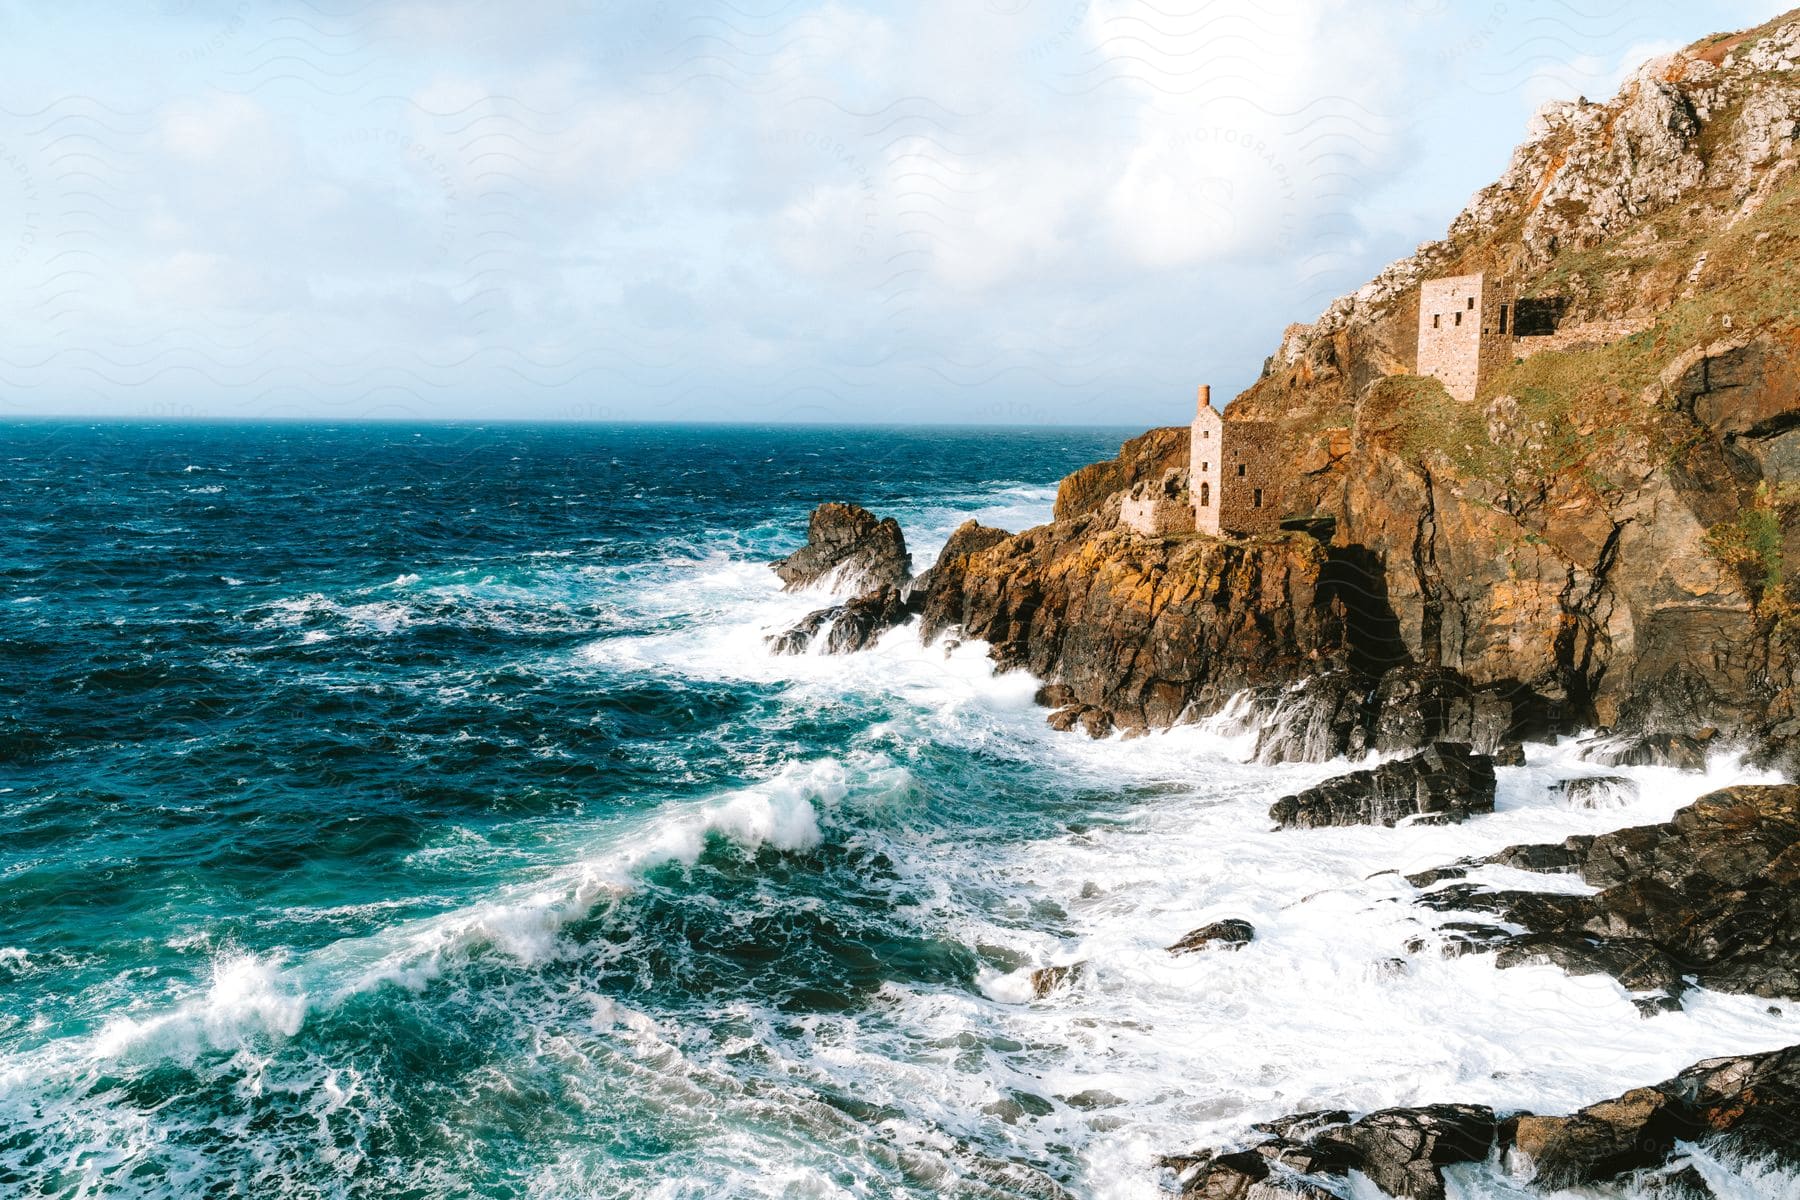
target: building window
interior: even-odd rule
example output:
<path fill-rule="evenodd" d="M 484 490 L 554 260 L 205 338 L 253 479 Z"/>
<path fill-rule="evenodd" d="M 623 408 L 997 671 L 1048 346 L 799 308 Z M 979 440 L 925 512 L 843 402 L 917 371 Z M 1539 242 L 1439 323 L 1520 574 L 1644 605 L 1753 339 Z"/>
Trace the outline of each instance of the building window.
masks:
<path fill-rule="evenodd" d="M 1240 463 L 1237 468 L 1237 474 L 1240 478 L 1245 476 L 1246 470 L 1245 464 Z"/>
<path fill-rule="evenodd" d="M 1202 430 L 1202 439 L 1210 439 L 1210 430 Z"/>
<path fill-rule="evenodd" d="M 1263 493 L 1262 489 L 1258 488 L 1253 490 L 1253 507 L 1261 509 L 1263 501 Z"/>
<path fill-rule="evenodd" d="M 1504 335 L 1507 331 L 1508 325 L 1509 305 L 1504 303 L 1500 307 L 1499 311 L 1498 332 Z"/>
<path fill-rule="evenodd" d="M 1210 507 L 1210 484 L 1206 482 L 1201 482 L 1199 490 L 1199 507 Z"/>
<path fill-rule="evenodd" d="M 1210 471 L 1210 463 L 1204 460 L 1201 467 L 1202 473 L 1206 473 Z"/>
<path fill-rule="evenodd" d="M 1441 314 L 1433 314 L 1432 319 L 1432 327 L 1435 329 L 1441 327 Z"/>
<path fill-rule="evenodd" d="M 1467 309 L 1471 311 L 1476 307 L 1476 299 L 1472 296 L 1467 299 Z"/>
<path fill-rule="evenodd" d="M 1459 311 L 1454 314 L 1454 324 L 1459 327 L 1462 323 L 1462 312 Z"/>

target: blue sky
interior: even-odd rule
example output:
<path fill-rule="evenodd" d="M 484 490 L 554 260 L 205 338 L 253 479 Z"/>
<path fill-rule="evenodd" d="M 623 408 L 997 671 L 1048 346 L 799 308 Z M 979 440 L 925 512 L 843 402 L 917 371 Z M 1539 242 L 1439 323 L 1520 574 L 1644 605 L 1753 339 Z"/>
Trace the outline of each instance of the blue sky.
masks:
<path fill-rule="evenodd" d="M 257 3 L 252 0 L 159 0 L 137 7 L 0 1 L 0 412 L 16 415 L 1158 424 L 1184 419 L 1197 382 L 1226 398 L 1251 382 L 1283 332 L 1446 227 L 1473 191 L 1498 175 L 1534 108 L 1553 97 L 1607 98 L 1642 59 L 1781 11 L 1771 2 L 1184 0 L 963 0 L 902 5 L 799 0 Z"/>

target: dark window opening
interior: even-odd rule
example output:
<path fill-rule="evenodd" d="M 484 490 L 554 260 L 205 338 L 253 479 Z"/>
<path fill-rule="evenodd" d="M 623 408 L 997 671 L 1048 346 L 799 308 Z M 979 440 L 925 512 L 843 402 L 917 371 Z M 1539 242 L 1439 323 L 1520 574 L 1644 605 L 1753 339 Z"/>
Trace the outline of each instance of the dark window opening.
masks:
<path fill-rule="evenodd" d="M 1471 311 L 1475 309 L 1476 303 L 1475 297 L 1469 297 L 1467 301 L 1467 309 Z"/>
<path fill-rule="evenodd" d="M 1202 463 L 1201 469 L 1203 473 L 1209 472 L 1210 468 L 1210 463 L 1204 460 Z"/>
<path fill-rule="evenodd" d="M 1199 491 L 1199 507 L 1210 507 L 1210 484 L 1206 482 L 1202 482 Z"/>
<path fill-rule="evenodd" d="M 1253 490 L 1253 507 L 1258 508 L 1262 508 L 1263 498 L 1263 493 L 1262 489 L 1258 488 Z"/>
<path fill-rule="evenodd" d="M 1202 430 L 1202 439 L 1210 439 L 1210 430 Z"/>
<path fill-rule="evenodd" d="M 1508 326 L 1509 304 L 1502 303 L 1499 310 L 1498 331 L 1501 334 L 1506 334 Z"/>
<path fill-rule="evenodd" d="M 1239 464 L 1237 470 L 1237 475 L 1240 477 L 1244 477 L 1246 472 L 1246 468 L 1244 464 Z"/>
<path fill-rule="evenodd" d="M 1432 321 L 1433 328 L 1441 328 L 1441 314 L 1433 314 Z"/>
<path fill-rule="evenodd" d="M 1459 311 L 1454 314 L 1455 319 L 1454 324 L 1459 327 L 1462 323 L 1462 319 L 1463 313 Z"/>

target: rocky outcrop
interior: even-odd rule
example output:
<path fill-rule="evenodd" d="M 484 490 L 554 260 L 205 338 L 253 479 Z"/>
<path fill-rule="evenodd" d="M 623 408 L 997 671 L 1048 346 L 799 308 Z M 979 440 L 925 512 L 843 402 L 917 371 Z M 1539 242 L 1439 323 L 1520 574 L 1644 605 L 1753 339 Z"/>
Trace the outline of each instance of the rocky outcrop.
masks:
<path fill-rule="evenodd" d="M 1540 1189 L 1606 1182 L 1667 1163 L 1678 1142 L 1726 1140 L 1735 1152 L 1750 1157 L 1772 1156 L 1792 1164 L 1797 1155 L 1794 1131 L 1800 1127 L 1800 1046 L 1763 1054 L 1706 1060 L 1655 1086 L 1637 1088 L 1564 1117 L 1521 1115 L 1510 1122 L 1511 1141 L 1522 1172 Z"/>
<path fill-rule="evenodd" d="M 827 503 L 816 507 L 810 517 L 806 544 L 800 550 L 770 565 L 781 579 L 785 592 L 815 588 L 858 595 L 884 587 L 900 588 L 910 580 L 910 560 L 900 528 L 892 518 L 882 519 L 855 504 Z"/>
<path fill-rule="evenodd" d="M 766 638 L 772 652 L 779 654 L 806 654 L 816 646 L 827 654 L 846 654 L 869 648 L 887 631 L 904 623 L 916 613 L 917 607 L 892 586 L 884 586 L 843 603 L 813 611 L 787 630 Z"/>
<path fill-rule="evenodd" d="M 1013 535 L 1004 530 L 980 525 L 977 521 L 968 520 L 953 531 L 932 567 L 920 575 L 913 583 L 912 590 L 921 597 L 922 627 L 927 641 L 933 640 L 960 619 L 964 581 L 976 556 L 1009 540 Z"/>
<path fill-rule="evenodd" d="M 1094 515 L 1025 531 L 972 555 L 954 584 L 932 585 L 920 632 L 929 641 L 950 633 L 985 640 L 999 670 L 1024 669 L 1058 686 L 1059 707 L 1093 708 L 1107 713 L 1109 727 L 1135 729 L 1171 725 L 1191 709 L 1214 711 L 1240 690 L 1303 677 L 1338 645 L 1340 617 L 1317 595 L 1326 555 L 1313 539 L 1296 533 L 1244 542 L 1199 537 L 1151 542 L 1099 524 Z"/>
<path fill-rule="evenodd" d="M 1501 967 L 1548 961 L 1574 974 L 1607 973 L 1634 993 L 1647 1014 L 1677 1006 L 1690 978 L 1714 989 L 1773 997 L 1800 995 L 1800 785 L 1732 787 L 1703 796 L 1663 824 L 1634 827 L 1595 837 L 1572 838 L 1559 845 L 1513 846 L 1483 861 L 1532 870 L 1577 873 L 1598 892 L 1592 896 L 1487 889 L 1471 882 L 1449 882 L 1482 864 L 1470 861 L 1407 878 L 1419 886 L 1436 887 L 1419 898 L 1434 910 L 1495 917 L 1526 928 L 1522 936 L 1488 925 L 1479 941 L 1499 951 Z M 1446 952 L 1462 952 L 1470 923 L 1460 921 Z"/>
<path fill-rule="evenodd" d="M 1029 980 L 1035 998 L 1045 998 L 1057 991 L 1073 985 L 1087 973 L 1088 965 L 1085 961 L 1067 964 L 1048 966 L 1035 969 L 1030 973 Z"/>
<path fill-rule="evenodd" d="M 1229 950 L 1235 950 L 1255 939 L 1255 927 L 1247 921 L 1231 918 L 1206 925 L 1189 932 L 1166 949 L 1171 954 L 1178 955 L 1193 952 L 1215 946 Z"/>
<path fill-rule="evenodd" d="M 1066 477 L 1060 484 L 1054 508 L 1054 520 L 1070 520 L 1093 512 L 1115 494 L 1128 490 L 1141 482 L 1161 480 L 1170 470 L 1187 468 L 1189 460 L 1189 429 L 1185 426 L 1153 429 L 1124 443 L 1117 458 L 1086 466 Z"/>
<path fill-rule="evenodd" d="M 1496 782 L 1492 759 L 1472 752 L 1467 744 L 1438 742 L 1416 756 L 1333 778 L 1317 786 L 1276 801 L 1268 813 L 1280 828 L 1312 828 L 1365 824 L 1394 825 L 1402 821 L 1436 824 L 1466 820 L 1471 814 L 1493 812 Z"/>
<path fill-rule="evenodd" d="M 1257 1127 L 1261 1137 L 1242 1150 L 1197 1152 L 1164 1158 L 1184 1196 L 1249 1198 L 1254 1186 L 1270 1186 L 1261 1196 L 1338 1197 L 1350 1195 L 1349 1172 L 1358 1170 L 1386 1195 L 1403 1200 L 1445 1200 L 1444 1166 L 1484 1161 L 1500 1151 L 1513 1184 L 1547 1192 L 1563 1187 L 1626 1182 L 1675 1188 L 1690 1169 L 1680 1158 L 1678 1143 L 1702 1143 L 1792 1165 L 1800 1162 L 1793 1131 L 1800 1126 L 1800 1046 L 1766 1053 L 1704 1060 L 1663 1083 L 1632 1090 L 1563 1117 L 1519 1113 L 1501 1120 L 1484 1105 L 1442 1104 L 1382 1110 L 1357 1119 L 1342 1111 L 1305 1113 Z"/>

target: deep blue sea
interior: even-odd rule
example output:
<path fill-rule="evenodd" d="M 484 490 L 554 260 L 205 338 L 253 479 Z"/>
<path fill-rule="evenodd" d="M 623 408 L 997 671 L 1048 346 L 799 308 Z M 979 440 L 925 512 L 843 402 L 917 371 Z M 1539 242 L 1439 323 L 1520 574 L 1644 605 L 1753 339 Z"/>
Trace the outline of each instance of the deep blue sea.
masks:
<path fill-rule="evenodd" d="M 1643 797 L 1621 811 L 1564 810 L 1544 785 L 1586 767 L 1547 747 L 1503 774 L 1500 812 L 1462 828 L 1272 834 L 1262 813 L 1273 798 L 1343 766 L 1251 766 L 1229 721 L 1103 743 L 1047 730 L 1026 676 L 993 677 L 980 644 L 922 647 L 911 628 L 852 658 L 770 656 L 762 637 L 830 598 L 782 595 L 765 563 L 799 545 L 813 504 L 845 498 L 901 520 L 920 570 L 964 518 L 1017 529 L 1046 520 L 1060 475 L 1113 452 L 1128 431 L 1070 431 L 29 422 L 0 425 L 0 1195 L 343 1197 L 1147 1196 L 1166 1184 L 1153 1159 L 1294 1109 L 1456 1099 L 1551 1110 L 1664 1077 L 1701 1055 L 1789 1044 L 1800 1026 L 1750 998 L 1693 993 L 1685 1011 L 1644 1022 L 1610 980 L 1427 956 L 1397 975 L 1391 961 L 1424 920 L 1391 874 L 1516 842 L 1653 820 L 1742 771 L 1727 763 L 1708 778 L 1642 770 Z M 1192 926 L 1225 915 L 1251 918 L 1260 937 L 1241 954 L 1170 958 L 1161 948 Z M 1086 962 L 1073 987 L 1034 998 L 1031 967 Z"/>

